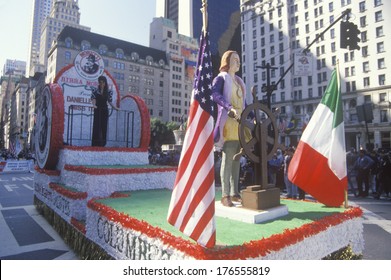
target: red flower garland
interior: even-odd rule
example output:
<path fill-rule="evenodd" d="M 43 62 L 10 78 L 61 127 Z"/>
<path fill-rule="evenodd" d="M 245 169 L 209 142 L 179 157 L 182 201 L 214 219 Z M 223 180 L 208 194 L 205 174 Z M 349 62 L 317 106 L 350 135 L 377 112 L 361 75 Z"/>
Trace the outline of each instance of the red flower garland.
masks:
<path fill-rule="evenodd" d="M 66 188 L 58 184 L 54 183 L 49 183 L 49 187 L 58 193 L 64 196 L 74 200 L 79 200 L 86 199 L 87 197 L 87 192 L 74 191 Z"/>
<path fill-rule="evenodd" d="M 86 230 L 85 225 L 84 223 L 78 220 L 73 217 L 71 217 L 71 224 L 78 230 L 85 235 L 86 234 Z"/>
<path fill-rule="evenodd" d="M 36 165 L 35 170 L 39 173 L 44 174 L 48 176 L 60 176 L 61 172 L 58 170 L 52 170 L 46 169 L 42 169 L 37 166 Z"/>
<path fill-rule="evenodd" d="M 112 208 L 102 204 L 93 199 L 88 202 L 88 207 L 104 216 L 110 220 L 116 221 L 126 228 L 141 232 L 151 238 L 158 238 L 163 242 L 184 253 L 197 259 L 243 259 L 254 258 L 266 255 L 272 251 L 278 251 L 283 248 L 301 241 L 310 236 L 320 233 L 328 228 L 342 223 L 350 219 L 361 217 L 364 211 L 357 207 L 347 209 L 345 212 L 331 215 L 294 229 L 286 229 L 283 233 L 275 234 L 270 237 L 244 243 L 240 246 L 217 246 L 211 249 L 207 249 L 199 245 L 175 236 L 170 233 L 159 228 L 152 226 L 146 222 L 131 217 L 123 213 L 118 212 Z"/>

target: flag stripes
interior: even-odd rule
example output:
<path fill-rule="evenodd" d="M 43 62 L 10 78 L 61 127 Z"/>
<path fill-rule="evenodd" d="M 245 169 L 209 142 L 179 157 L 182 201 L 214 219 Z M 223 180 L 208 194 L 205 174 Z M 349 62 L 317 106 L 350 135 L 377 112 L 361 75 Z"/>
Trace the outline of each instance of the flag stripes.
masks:
<path fill-rule="evenodd" d="M 172 194 L 167 219 L 169 223 L 205 247 L 213 247 L 215 244 L 215 221 L 214 219 L 215 207 L 214 171 L 213 134 L 214 123 L 212 115 L 213 113 L 213 102 L 211 94 L 212 70 L 211 57 L 209 47 L 208 35 L 202 34 L 193 90 L 187 128 Z"/>

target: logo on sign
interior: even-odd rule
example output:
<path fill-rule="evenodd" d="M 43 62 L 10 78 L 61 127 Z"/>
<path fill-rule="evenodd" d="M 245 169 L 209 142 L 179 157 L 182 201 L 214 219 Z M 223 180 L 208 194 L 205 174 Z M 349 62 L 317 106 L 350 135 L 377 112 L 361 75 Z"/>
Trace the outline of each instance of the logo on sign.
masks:
<path fill-rule="evenodd" d="M 49 87 L 45 87 L 37 109 L 38 112 L 37 117 L 35 136 L 35 140 L 36 146 L 35 148 L 37 160 L 39 167 L 43 168 L 47 160 L 49 152 L 50 144 L 50 138 L 52 111 L 52 103 L 51 94 L 48 88 Z"/>
<path fill-rule="evenodd" d="M 102 75 L 104 71 L 104 63 L 102 57 L 97 53 L 93 51 L 89 50 L 85 50 L 85 51 L 80 52 L 76 57 L 74 62 L 75 68 L 78 74 L 82 77 L 88 80 L 94 80 L 98 79 L 98 77 Z"/>

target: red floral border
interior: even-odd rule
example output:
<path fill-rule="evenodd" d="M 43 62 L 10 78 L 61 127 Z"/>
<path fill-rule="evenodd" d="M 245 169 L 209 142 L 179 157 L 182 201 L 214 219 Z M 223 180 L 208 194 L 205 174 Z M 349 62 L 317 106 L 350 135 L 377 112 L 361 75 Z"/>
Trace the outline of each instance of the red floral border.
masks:
<path fill-rule="evenodd" d="M 52 102 L 51 101 L 52 107 L 52 118 L 50 144 L 49 151 L 46 162 L 44 167 L 47 169 L 55 169 L 57 164 L 60 150 L 63 146 L 64 119 L 64 100 L 61 87 L 57 84 L 53 83 L 48 85 L 50 89 Z"/>
<path fill-rule="evenodd" d="M 136 95 L 127 95 L 122 98 L 123 99 L 128 98 L 132 98 L 136 103 L 138 107 L 140 112 L 141 122 L 141 129 L 140 148 L 147 149 L 150 143 L 150 116 L 148 108 L 142 98 Z"/>
<path fill-rule="evenodd" d="M 85 224 L 81 222 L 73 217 L 71 217 L 71 224 L 77 229 L 85 235 L 86 233 L 86 231 Z"/>
<path fill-rule="evenodd" d="M 123 213 L 118 212 L 112 208 L 100 203 L 93 199 L 88 202 L 88 207 L 109 219 L 109 220 L 116 221 L 126 228 L 141 232 L 151 238 L 158 238 L 163 242 L 184 253 L 197 259 L 212 259 L 216 260 L 221 259 L 242 259 L 255 258 L 261 256 L 265 256 L 272 251 L 278 251 L 287 246 L 294 244 L 303 240 L 307 237 L 320 233 L 328 228 L 342 223 L 350 219 L 361 217 L 364 211 L 357 207 L 350 208 L 343 212 L 331 215 L 294 229 L 286 229 L 283 233 L 275 234 L 270 237 L 244 243 L 240 246 L 217 246 L 211 249 L 207 249 L 199 245 L 175 236 L 170 233 L 159 228 L 152 226 L 146 222 L 131 217 Z"/>
<path fill-rule="evenodd" d="M 85 174 L 92 175 L 109 175 L 130 174 L 145 173 L 168 172 L 172 172 L 177 170 L 177 167 L 145 168 L 140 167 L 140 168 L 133 167 L 113 168 L 94 168 L 83 166 L 78 166 L 70 165 L 66 164 L 64 167 L 64 170 L 83 173 Z"/>
<path fill-rule="evenodd" d="M 39 173 L 44 174 L 48 176 L 60 176 L 61 172 L 58 170 L 52 170 L 46 169 L 42 169 L 37 166 L 36 165 L 35 170 Z"/>
<path fill-rule="evenodd" d="M 49 187 L 58 193 L 64 196 L 74 200 L 79 200 L 86 199 L 87 197 L 87 193 L 85 192 L 73 191 L 63 187 L 63 186 L 60 185 L 55 183 L 49 183 Z"/>

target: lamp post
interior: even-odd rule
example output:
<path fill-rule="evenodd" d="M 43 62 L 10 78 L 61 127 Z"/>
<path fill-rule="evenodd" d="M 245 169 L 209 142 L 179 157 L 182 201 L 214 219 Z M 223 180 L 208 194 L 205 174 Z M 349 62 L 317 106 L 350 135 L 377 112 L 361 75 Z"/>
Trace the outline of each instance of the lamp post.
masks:
<path fill-rule="evenodd" d="M 262 92 L 266 93 L 267 101 L 267 106 L 270 110 L 271 108 L 271 96 L 273 92 L 273 91 L 277 89 L 277 87 L 275 84 L 271 84 L 270 77 L 270 70 L 274 69 L 272 70 L 279 69 L 276 67 L 272 67 L 270 63 L 267 63 L 261 66 L 255 66 L 255 71 L 257 68 L 266 69 L 266 84 L 263 85 L 261 89 Z"/>

